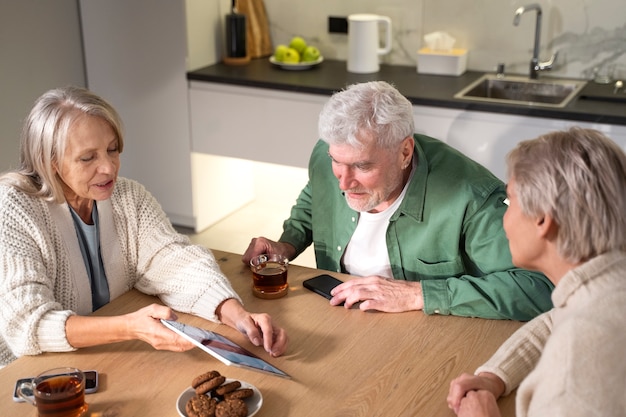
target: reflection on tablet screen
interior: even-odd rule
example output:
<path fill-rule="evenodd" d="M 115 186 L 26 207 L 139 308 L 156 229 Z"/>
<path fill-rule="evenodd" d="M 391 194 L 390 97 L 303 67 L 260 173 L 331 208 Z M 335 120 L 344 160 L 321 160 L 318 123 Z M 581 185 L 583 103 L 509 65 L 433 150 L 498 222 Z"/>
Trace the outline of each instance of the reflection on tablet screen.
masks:
<path fill-rule="evenodd" d="M 201 348 L 226 364 L 231 365 L 244 367 L 255 370 L 259 370 L 283 377 L 289 377 L 287 374 L 225 337 L 217 333 L 178 322 L 166 320 L 161 320 L 165 325 L 180 334 L 192 341 Z"/>

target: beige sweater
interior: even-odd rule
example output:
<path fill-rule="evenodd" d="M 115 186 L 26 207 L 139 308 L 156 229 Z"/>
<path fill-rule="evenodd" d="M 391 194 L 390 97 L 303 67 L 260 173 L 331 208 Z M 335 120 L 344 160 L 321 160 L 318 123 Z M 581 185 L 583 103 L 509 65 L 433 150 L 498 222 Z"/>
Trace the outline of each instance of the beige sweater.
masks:
<path fill-rule="evenodd" d="M 495 373 L 506 383 L 506 395 L 519 386 L 516 398 L 516 417 L 553 417 L 626 416 L 626 253 L 613 252 L 598 256 L 566 274 L 556 287 L 552 296 L 554 308 L 529 322 L 512 335 L 486 364 L 477 369 L 476 373 L 485 371 Z"/>
<path fill-rule="evenodd" d="M 0 186 L 0 368 L 21 355 L 33 355 L 48 351 L 70 351 L 74 349 L 68 342 L 65 333 L 65 321 L 72 314 L 86 315 L 92 312 L 90 283 L 81 253 L 72 218 L 67 204 L 48 203 L 40 199 L 30 197 L 8 186 Z M 139 183 L 119 177 L 112 198 L 98 203 L 102 258 L 112 300 L 133 288 L 145 293 L 159 296 L 163 302 L 178 311 L 192 313 L 216 322 L 215 309 L 223 301 L 229 298 L 239 299 L 211 253 L 203 247 L 192 245 L 187 237 L 175 231 L 157 201 Z"/>

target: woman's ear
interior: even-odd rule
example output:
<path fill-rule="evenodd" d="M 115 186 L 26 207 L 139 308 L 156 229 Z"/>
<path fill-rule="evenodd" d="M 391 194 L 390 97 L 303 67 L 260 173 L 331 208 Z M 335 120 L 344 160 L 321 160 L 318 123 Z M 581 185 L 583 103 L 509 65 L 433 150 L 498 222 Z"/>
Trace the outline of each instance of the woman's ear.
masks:
<path fill-rule="evenodd" d="M 538 231 L 539 237 L 543 238 L 547 240 L 555 240 L 558 230 L 558 225 L 552 216 L 545 214 L 537 219 L 535 223 Z"/>

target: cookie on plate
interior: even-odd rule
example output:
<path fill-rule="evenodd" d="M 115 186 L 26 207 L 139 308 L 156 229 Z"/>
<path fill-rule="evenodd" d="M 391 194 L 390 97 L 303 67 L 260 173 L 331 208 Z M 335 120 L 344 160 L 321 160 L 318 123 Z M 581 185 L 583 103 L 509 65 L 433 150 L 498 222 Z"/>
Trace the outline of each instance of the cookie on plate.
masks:
<path fill-rule="evenodd" d="M 196 394 L 205 394 L 210 391 L 218 387 L 224 383 L 226 378 L 223 376 L 217 376 L 207 381 L 202 383 L 195 388 Z"/>
<path fill-rule="evenodd" d="M 194 389 L 203 383 L 208 381 L 221 375 L 220 374 L 217 370 L 213 370 L 199 375 L 193 379 L 191 384 Z"/>
<path fill-rule="evenodd" d="M 223 395 L 230 392 L 235 390 L 241 387 L 241 382 L 236 380 L 231 382 L 224 384 L 220 386 L 215 389 L 215 393 L 219 395 Z"/>
<path fill-rule="evenodd" d="M 215 415 L 217 417 L 246 417 L 248 414 L 248 409 L 247 405 L 243 400 L 239 399 L 230 399 L 219 402 L 216 406 Z"/>
<path fill-rule="evenodd" d="M 188 416 L 189 417 L 215 417 L 216 407 L 217 403 L 215 399 L 212 399 L 204 395 L 195 395 L 189 399 L 185 406 L 185 410 Z"/>
<path fill-rule="evenodd" d="M 254 395 L 254 391 L 250 388 L 241 388 L 224 394 L 224 398 L 227 399 L 243 399 L 251 397 Z"/>

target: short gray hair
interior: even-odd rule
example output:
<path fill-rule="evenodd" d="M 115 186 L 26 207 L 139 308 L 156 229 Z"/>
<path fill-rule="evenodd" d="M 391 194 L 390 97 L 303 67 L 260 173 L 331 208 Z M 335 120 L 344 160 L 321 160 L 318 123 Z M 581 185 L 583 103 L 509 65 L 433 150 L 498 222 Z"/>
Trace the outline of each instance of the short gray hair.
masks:
<path fill-rule="evenodd" d="M 70 128 L 76 120 L 85 115 L 99 117 L 110 125 L 118 141 L 118 151 L 122 152 L 124 144 L 121 119 L 115 109 L 106 101 L 89 90 L 80 87 L 71 86 L 63 88 L 49 90 L 37 99 L 23 126 L 20 147 L 20 164 L 17 170 L 6 173 L 0 177 L 0 183 L 10 185 L 30 195 L 61 203 L 65 201 L 62 187 L 54 169 L 53 164 L 61 165 Z"/>
<path fill-rule="evenodd" d="M 617 144 L 597 130 L 574 127 L 568 130 L 551 132 L 535 139 L 521 142 L 507 155 L 508 175 L 515 180 L 515 190 L 522 212 L 528 216 L 536 217 L 546 214 L 554 218 L 559 227 L 557 241 L 557 249 L 562 257 L 573 263 L 583 262 L 603 253 L 613 250 L 626 251 L 626 154 Z"/>
<path fill-rule="evenodd" d="M 363 146 L 358 136 L 364 136 L 371 135 L 380 147 L 390 148 L 398 144 L 404 139 L 414 134 L 414 127 L 413 108 L 411 102 L 389 83 L 382 81 L 374 81 L 365 83 L 353 84 L 346 89 L 334 94 L 324 106 L 319 117 L 318 127 L 320 138 L 330 144 L 346 144 L 357 147 Z"/>

